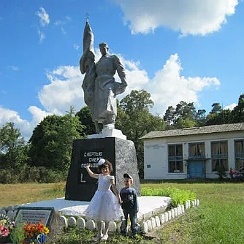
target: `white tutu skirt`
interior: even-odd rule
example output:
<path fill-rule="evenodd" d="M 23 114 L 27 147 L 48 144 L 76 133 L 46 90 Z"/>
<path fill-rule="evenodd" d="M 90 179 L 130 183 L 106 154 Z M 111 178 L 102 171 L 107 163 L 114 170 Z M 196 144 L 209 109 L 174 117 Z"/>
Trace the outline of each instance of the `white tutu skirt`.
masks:
<path fill-rule="evenodd" d="M 97 190 L 91 200 L 89 205 L 85 211 L 85 213 L 86 217 L 92 219 L 96 221 L 106 221 L 104 222 L 113 221 L 117 221 L 122 219 L 123 213 L 122 209 L 119 203 L 118 204 L 118 200 L 112 191 L 110 189 L 108 190 Z"/>

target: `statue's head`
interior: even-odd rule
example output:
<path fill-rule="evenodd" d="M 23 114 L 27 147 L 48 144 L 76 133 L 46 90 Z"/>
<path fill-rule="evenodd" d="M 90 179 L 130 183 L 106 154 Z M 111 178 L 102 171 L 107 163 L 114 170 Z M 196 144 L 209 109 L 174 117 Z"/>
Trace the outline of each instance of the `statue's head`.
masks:
<path fill-rule="evenodd" d="M 109 50 L 108 44 L 104 42 L 103 42 L 99 44 L 99 48 L 102 55 L 104 55 L 108 53 L 108 48 Z"/>
<path fill-rule="evenodd" d="M 106 47 L 108 50 L 108 44 L 104 42 L 103 42 L 99 44 L 99 48 L 104 47 Z"/>

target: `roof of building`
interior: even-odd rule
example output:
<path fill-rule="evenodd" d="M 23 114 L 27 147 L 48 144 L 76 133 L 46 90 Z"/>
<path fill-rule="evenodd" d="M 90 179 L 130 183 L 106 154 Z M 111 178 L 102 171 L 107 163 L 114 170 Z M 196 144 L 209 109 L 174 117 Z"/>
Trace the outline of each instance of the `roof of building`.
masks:
<path fill-rule="evenodd" d="M 211 125 L 211 126 L 196 127 L 180 129 L 171 130 L 159 131 L 152 131 L 141 137 L 141 139 L 145 139 L 162 138 L 167 137 L 184 136 L 188 135 L 205 134 L 217 133 L 226 132 L 240 131 L 244 131 L 244 123 L 235 123 L 233 124 Z"/>

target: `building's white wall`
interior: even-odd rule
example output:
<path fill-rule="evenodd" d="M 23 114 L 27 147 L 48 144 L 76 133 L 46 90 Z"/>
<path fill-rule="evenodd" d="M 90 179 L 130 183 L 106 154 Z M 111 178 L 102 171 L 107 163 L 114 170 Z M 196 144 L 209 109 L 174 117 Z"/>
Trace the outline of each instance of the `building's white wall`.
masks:
<path fill-rule="evenodd" d="M 165 144 L 166 143 L 161 140 L 154 140 L 156 139 L 148 141 L 148 143 L 144 144 L 144 153 L 145 151 L 148 153 L 144 154 L 144 178 L 147 179 L 161 179 L 164 174 L 165 167 L 166 163 L 165 154 L 166 156 L 165 149 Z"/>
<path fill-rule="evenodd" d="M 206 162 L 205 166 L 206 168 L 206 178 L 216 178 L 216 173 L 214 172 L 212 172 L 211 154 L 211 141 L 213 140 L 207 140 L 203 141 L 205 144 L 205 155 L 207 159 Z"/>
<path fill-rule="evenodd" d="M 144 141 L 144 179 L 183 179 L 187 178 L 187 169 L 188 149 L 188 144 L 196 142 L 204 142 L 205 144 L 206 167 L 206 178 L 217 178 L 216 172 L 212 172 L 211 151 L 211 141 L 217 141 L 228 140 L 228 161 L 229 167 L 235 168 L 235 164 L 234 141 L 237 139 L 244 139 L 244 132 L 226 132 L 224 133 L 216 133 L 200 135 L 192 135 L 176 137 L 169 137 L 152 139 L 148 139 Z M 184 162 L 183 167 L 183 173 L 168 173 L 168 144 L 183 144 L 183 158 Z M 147 167 L 150 165 L 150 168 Z"/>
<path fill-rule="evenodd" d="M 229 138 L 228 145 L 228 159 L 229 167 L 235 169 L 235 150 L 234 141 L 235 141 L 232 137 L 230 140 Z"/>
<path fill-rule="evenodd" d="M 168 173 L 168 145 L 166 141 L 161 139 L 152 139 L 152 140 L 144 142 L 144 179 L 182 179 L 186 178 L 186 166 L 184 163 L 184 173 Z"/>

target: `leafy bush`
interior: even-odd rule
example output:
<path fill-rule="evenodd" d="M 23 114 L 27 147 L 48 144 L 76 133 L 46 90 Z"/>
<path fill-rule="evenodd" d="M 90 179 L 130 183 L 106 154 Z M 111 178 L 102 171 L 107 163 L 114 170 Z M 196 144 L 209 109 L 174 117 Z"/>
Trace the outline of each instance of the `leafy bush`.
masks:
<path fill-rule="evenodd" d="M 169 188 L 143 188 L 141 191 L 141 195 L 144 196 L 163 196 L 170 197 L 172 200 L 172 204 L 171 202 L 172 207 L 175 207 L 180 204 L 184 204 L 187 200 L 192 200 L 196 199 L 196 194 L 188 190 L 182 190 L 175 188 L 171 188 L 167 187 Z"/>
<path fill-rule="evenodd" d="M 29 170 L 27 178 L 29 182 L 33 182 L 48 183 L 53 183 L 62 181 L 64 178 L 64 172 L 63 172 L 56 170 L 47 169 L 46 167 L 30 167 Z"/>
<path fill-rule="evenodd" d="M 217 171 L 216 174 L 218 175 L 218 179 L 221 180 L 222 180 L 227 177 L 227 175 L 225 169 L 226 168 L 219 166 L 221 167 L 217 167 Z"/>
<path fill-rule="evenodd" d="M 0 183 L 4 184 L 17 183 L 32 182 L 49 183 L 53 183 L 60 182 L 66 179 L 66 174 L 68 173 L 60 171 L 48 169 L 45 167 L 36 167 L 24 166 L 20 169 L 4 169 L 0 170 Z"/>
<path fill-rule="evenodd" d="M 1 169 L 0 172 L 0 182 L 1 184 L 5 184 L 10 183 L 11 175 L 8 170 Z"/>

